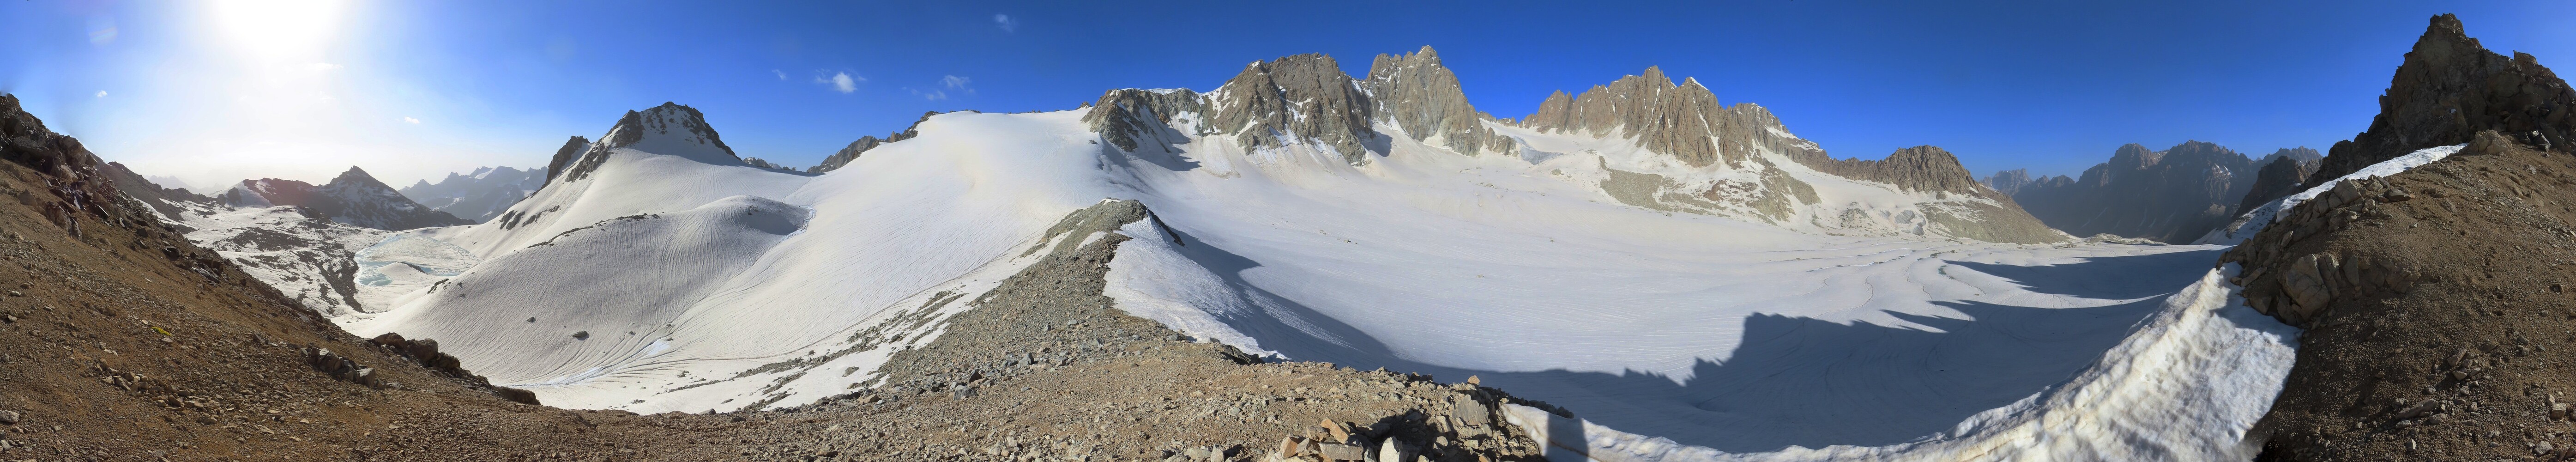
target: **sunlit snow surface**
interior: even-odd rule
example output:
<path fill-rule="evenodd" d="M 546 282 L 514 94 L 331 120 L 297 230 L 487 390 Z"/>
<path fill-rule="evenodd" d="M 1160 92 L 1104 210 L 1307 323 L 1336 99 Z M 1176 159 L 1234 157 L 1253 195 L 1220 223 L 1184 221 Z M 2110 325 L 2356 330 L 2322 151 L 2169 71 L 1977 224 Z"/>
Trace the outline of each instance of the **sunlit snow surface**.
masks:
<path fill-rule="evenodd" d="M 687 140 L 654 140 L 619 152 L 586 179 L 551 185 L 512 209 L 540 218 L 402 234 L 447 244 L 386 242 L 363 253 L 374 275 L 360 295 L 389 305 L 338 319 L 355 333 L 437 338 L 478 374 L 536 391 L 549 405 L 661 412 L 804 404 L 866 382 L 890 353 L 937 338 L 941 318 L 1032 261 L 1022 255 L 1063 214 L 1107 198 L 1140 199 L 1181 237 L 1179 244 L 1139 223 L 1110 265 L 1109 294 L 1128 312 L 1265 355 L 1466 378 L 1571 409 L 1581 420 L 1538 424 L 1570 459 L 1583 452 L 1601 460 L 2247 459 L 2242 433 L 2269 405 L 2290 365 L 2293 331 L 2230 301 L 2233 290 L 2210 268 L 2222 246 L 2030 245 L 1859 237 L 1621 205 L 1598 188 L 1599 166 L 1644 157 L 1614 148 L 1519 156 L 1464 157 L 1398 136 L 1364 168 L 1307 147 L 1245 152 L 1219 136 L 1126 154 L 1097 141 L 1072 112 L 1027 114 L 942 114 L 922 123 L 920 137 L 886 145 L 825 176 L 802 176 L 728 164 Z M 1825 202 L 1894 210 L 1922 197 L 1815 173 L 1778 158 L 1789 174 L 1814 184 Z M 1537 147 L 1602 144 L 1511 132 Z"/>

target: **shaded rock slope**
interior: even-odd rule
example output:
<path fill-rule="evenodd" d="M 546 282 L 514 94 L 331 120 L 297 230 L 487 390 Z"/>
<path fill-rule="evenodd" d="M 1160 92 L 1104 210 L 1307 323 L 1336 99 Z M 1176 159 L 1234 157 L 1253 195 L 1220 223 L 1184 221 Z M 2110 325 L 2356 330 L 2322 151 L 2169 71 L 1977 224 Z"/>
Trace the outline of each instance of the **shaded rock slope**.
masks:
<path fill-rule="evenodd" d="M 2279 198 L 2307 189 L 2307 178 L 2314 173 L 2322 162 L 2322 157 L 2313 149 L 2303 147 L 2292 149 L 2283 149 L 2261 161 L 2262 167 L 2256 172 L 2254 181 L 2236 209 L 2240 213 L 2248 211 Z"/>
<path fill-rule="evenodd" d="M 223 204 L 239 207 L 299 206 L 339 223 L 384 230 L 401 230 L 467 224 L 471 222 L 417 203 L 377 180 L 359 168 L 353 167 L 327 183 L 318 187 L 301 181 L 274 179 L 246 180 L 218 197 Z"/>
<path fill-rule="evenodd" d="M 2436 16 L 2395 79 L 2372 130 L 2353 142 L 2340 143 L 2313 180 L 2351 169 L 2350 162 L 2396 146 L 2464 142 L 2467 146 L 2449 157 L 2387 177 L 2337 183 L 2331 190 L 2281 213 L 2276 220 L 2221 258 L 2242 268 L 2237 279 L 2249 306 L 2307 330 L 2284 390 L 2253 434 L 2268 437 L 2261 460 L 2561 460 L 2576 454 L 2576 424 L 2568 420 L 2569 401 L 2576 401 L 2576 365 L 2563 360 L 2576 345 L 2576 301 L 2567 286 L 2576 283 L 2576 209 L 2565 198 L 2576 197 L 2576 158 L 2533 143 L 2558 141 L 2564 132 L 2543 130 L 2533 137 L 2530 122 L 2478 109 L 2516 107 L 2528 95 L 2428 76 L 2518 76 L 2514 89 L 2567 88 L 2530 60 L 2468 59 L 2485 52 L 2464 36 L 2456 17 Z M 2431 101 L 2465 110 L 2445 123 L 2424 123 L 2417 104 Z M 2463 140 L 2460 130 L 2486 130 Z"/>
<path fill-rule="evenodd" d="M 2076 235 L 2107 234 L 2169 242 L 2188 242 L 2227 222 L 2242 210 L 2238 204 L 2255 184 L 2257 170 L 2262 163 L 2227 148 L 2206 142 L 2189 141 L 2158 152 L 2133 143 L 2118 148 L 2108 161 L 2085 170 L 2080 178 L 2050 177 L 2020 187 L 2013 197 L 2031 214 L 2054 228 Z"/>

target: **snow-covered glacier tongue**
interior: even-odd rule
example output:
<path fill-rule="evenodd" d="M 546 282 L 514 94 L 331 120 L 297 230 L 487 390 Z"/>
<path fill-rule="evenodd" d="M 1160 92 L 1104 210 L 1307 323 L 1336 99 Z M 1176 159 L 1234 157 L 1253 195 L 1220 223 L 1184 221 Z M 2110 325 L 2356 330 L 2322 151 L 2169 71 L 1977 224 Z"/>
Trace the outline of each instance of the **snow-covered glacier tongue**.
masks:
<path fill-rule="evenodd" d="M 1756 105 L 1718 106 L 1706 88 L 1651 72 L 1575 97 L 1561 94 L 1528 121 L 1496 119 L 1467 107 L 1453 75 L 1429 52 L 1380 58 L 1367 79 L 1353 78 L 1321 54 L 1256 63 L 1214 91 L 1116 89 L 1083 110 L 1015 114 L 939 113 L 820 176 L 744 164 L 696 110 L 673 104 L 630 113 L 594 143 L 578 137 L 555 158 L 544 187 L 487 223 L 406 232 L 359 253 L 371 279 L 356 288 L 368 306 L 336 318 L 354 333 L 438 338 L 471 369 L 559 406 L 657 412 L 786 407 L 869 386 L 889 355 L 939 338 L 946 317 L 969 309 L 1053 238 L 1049 227 L 1108 198 L 1142 202 L 1150 218 L 1125 225 L 1104 292 L 1126 312 L 1264 356 L 1467 378 L 1572 410 L 1574 419 L 1522 411 L 1509 416 L 1571 460 L 1663 460 L 2246 459 L 2244 432 L 2267 408 L 2289 366 L 2295 332 L 2235 302 L 2215 245 L 2153 246 L 2089 243 L 2046 229 L 1934 147 L 1907 148 L 1882 160 L 1834 160 Z"/>

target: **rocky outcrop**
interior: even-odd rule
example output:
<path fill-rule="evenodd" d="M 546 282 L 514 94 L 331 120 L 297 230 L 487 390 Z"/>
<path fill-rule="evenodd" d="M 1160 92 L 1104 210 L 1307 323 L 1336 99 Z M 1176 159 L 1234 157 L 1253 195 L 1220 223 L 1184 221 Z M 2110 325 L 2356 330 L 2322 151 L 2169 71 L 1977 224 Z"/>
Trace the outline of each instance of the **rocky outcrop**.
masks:
<path fill-rule="evenodd" d="M 765 159 L 754 157 L 743 157 L 742 162 L 746 165 L 757 168 L 774 170 L 795 171 L 796 168 L 782 166 L 771 162 Z"/>
<path fill-rule="evenodd" d="M 1649 67 L 1642 75 L 1626 76 L 1605 86 L 1596 86 L 1579 95 L 1569 96 L 1560 91 L 1550 95 L 1535 113 L 1521 119 L 1523 126 L 1549 131 L 1583 132 L 1603 136 L 1615 134 L 1638 142 L 1646 149 L 1672 156 L 1690 166 L 1703 167 L 1723 162 L 1731 167 L 1740 167 L 1751 157 L 1747 151 L 1721 150 L 1713 138 L 1733 127 L 1720 126 L 1767 120 L 1776 123 L 1765 110 L 1755 114 L 1728 114 L 1728 109 L 1720 107 L 1713 93 L 1692 79 L 1678 86 L 1655 67 Z M 1730 119 L 1729 115 L 1754 116 Z"/>
<path fill-rule="evenodd" d="M 568 160 L 561 149 L 549 167 L 549 183 L 558 177 L 568 181 L 579 181 L 606 161 L 615 149 L 629 147 L 652 141 L 661 145 L 652 147 L 657 154 L 677 155 L 705 162 L 724 164 L 739 164 L 741 159 L 704 120 L 704 114 L 691 107 L 668 102 L 662 105 L 640 111 L 628 111 L 598 142 L 588 144 L 574 160 Z"/>
<path fill-rule="evenodd" d="M 815 166 L 806 170 L 810 173 L 819 174 L 839 169 L 855 159 L 865 152 L 885 143 L 900 141 L 918 136 L 918 126 L 940 112 L 930 111 L 925 113 L 911 125 L 899 132 L 894 133 L 882 139 L 872 136 L 863 136 L 827 157 Z"/>
<path fill-rule="evenodd" d="M 1980 183 L 2005 195 L 2012 195 L 2033 182 L 2026 169 L 2003 170 L 1980 180 Z"/>
<path fill-rule="evenodd" d="M 2315 172 L 2322 160 L 2315 150 L 2302 147 L 2293 149 L 2283 149 L 2263 160 L 2261 169 L 2255 174 L 2255 179 L 2236 210 L 2240 213 L 2252 210 L 2266 203 L 2307 189 L 2306 178 Z"/>
<path fill-rule="evenodd" d="M 2237 204 L 2253 186 L 2257 163 L 2241 154 L 2209 142 L 2189 141 L 2160 152 L 2135 144 L 2120 146 L 2107 162 L 2088 168 L 2079 179 L 2055 179 L 2023 186 L 2013 198 L 2034 216 L 2053 227 L 2076 236 L 2104 234 L 2169 242 L 2187 242 L 2227 223 L 2241 211 Z"/>
<path fill-rule="evenodd" d="M 572 167 L 580 158 L 583 152 L 588 150 L 591 142 L 585 137 L 576 135 L 570 137 L 551 159 L 547 168 L 546 181 L 550 183 L 556 178 L 562 175 L 566 169 Z"/>
<path fill-rule="evenodd" d="M 2334 145 L 2318 170 L 2307 178 L 2312 185 L 2348 174 L 2360 168 L 2424 148 L 2467 143 L 2476 132 L 2492 129 L 2515 141 L 2547 152 L 2576 153 L 2576 100 L 2576 91 L 2533 57 L 2519 52 L 2508 58 L 2485 49 L 2476 39 L 2468 37 L 2461 22 L 2450 13 L 2436 16 L 2397 69 L 2391 85 L 2379 99 L 2381 110 L 2364 133 Z"/>
<path fill-rule="evenodd" d="M 2266 441 L 2260 461 L 2367 460 L 2398 453 L 2415 460 L 2561 460 L 2575 455 L 2565 433 L 2524 431 L 2535 428 L 2565 428 L 2570 398 L 2563 391 L 2576 381 L 2576 366 L 2561 360 L 2576 341 L 2562 333 L 2576 327 L 2576 306 L 2565 289 L 2576 273 L 2562 248 L 2576 229 L 2576 216 L 2555 199 L 2575 195 L 2576 158 L 2523 145 L 2500 132 L 2488 131 L 2451 157 L 2383 178 L 2340 181 L 2325 193 L 2286 210 L 2259 232 L 2222 256 L 2220 264 L 2236 264 L 2243 298 L 2254 309 L 2302 329 L 2297 360 L 2269 414 L 2248 433 L 2250 441 Z"/>
<path fill-rule="evenodd" d="M 1383 145 L 1372 147 L 1380 135 L 1372 127 L 1375 106 L 1352 78 L 1343 72 L 1333 58 L 1320 54 L 1305 54 L 1252 63 L 1208 97 L 1211 108 L 1210 128 L 1213 133 L 1230 137 L 1244 149 L 1282 148 L 1303 143 L 1329 150 L 1344 162 L 1355 166 L 1369 163 L 1371 154 L 1385 154 Z"/>
<path fill-rule="evenodd" d="M 2001 196 L 1985 188 L 1961 165 L 1953 154 L 1934 146 L 1917 146 L 1900 149 L 1881 160 L 1844 159 L 1807 163 L 1811 167 L 1822 172 L 1852 179 L 1890 184 L 1904 191 L 1919 192 L 1942 192 L 1964 194 Z"/>
<path fill-rule="evenodd" d="M 375 179 L 358 167 L 352 167 L 329 183 L 318 187 L 300 181 L 277 179 L 246 180 L 217 198 L 224 204 L 239 207 L 298 206 L 340 223 L 370 228 L 395 231 L 431 227 L 462 225 L 470 222 L 418 204 Z"/>
<path fill-rule="evenodd" d="M 1187 89 L 1130 89 L 1109 90 L 1084 113 L 1082 121 L 1112 145 L 1126 151 L 1136 151 L 1145 146 L 1155 146 L 1166 153 L 1175 145 L 1187 143 L 1191 137 L 1206 135 L 1210 133 L 1182 133 L 1173 128 L 1176 121 L 1185 115 L 1204 118 L 1208 109 L 1207 101 L 1202 95 Z"/>
<path fill-rule="evenodd" d="M 1428 45 L 1414 53 L 1402 55 L 1378 55 L 1373 62 L 1365 83 L 1376 106 L 1376 120 L 1399 128 L 1407 136 L 1418 141 L 1427 141 L 1438 136 L 1441 145 L 1457 153 L 1468 155 L 1511 152 L 1512 140 L 1496 133 L 1482 123 L 1490 117 L 1475 110 L 1465 97 L 1454 72 L 1442 66 L 1436 52 Z"/>

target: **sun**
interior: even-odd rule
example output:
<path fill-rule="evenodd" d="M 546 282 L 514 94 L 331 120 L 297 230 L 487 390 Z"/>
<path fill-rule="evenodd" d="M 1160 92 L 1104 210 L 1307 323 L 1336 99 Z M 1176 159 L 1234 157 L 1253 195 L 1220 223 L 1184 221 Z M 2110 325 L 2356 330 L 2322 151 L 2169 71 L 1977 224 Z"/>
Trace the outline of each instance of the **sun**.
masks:
<path fill-rule="evenodd" d="M 208 5 L 207 16 L 220 38 L 233 48 L 253 58 L 268 61 L 307 59 L 318 57 L 328 48 L 329 42 L 339 30 L 347 5 L 346 0 L 213 0 Z"/>

